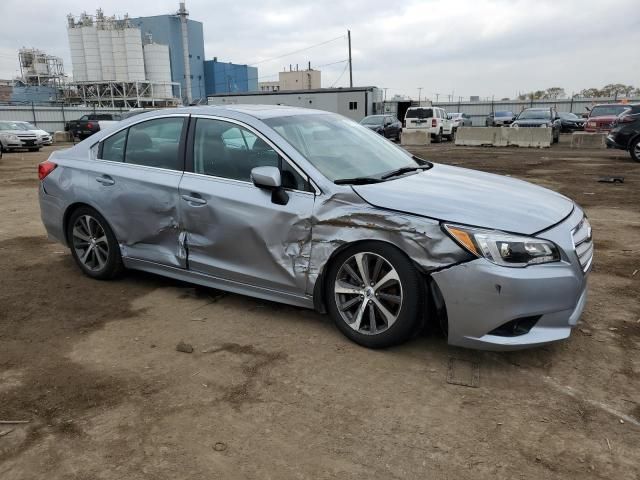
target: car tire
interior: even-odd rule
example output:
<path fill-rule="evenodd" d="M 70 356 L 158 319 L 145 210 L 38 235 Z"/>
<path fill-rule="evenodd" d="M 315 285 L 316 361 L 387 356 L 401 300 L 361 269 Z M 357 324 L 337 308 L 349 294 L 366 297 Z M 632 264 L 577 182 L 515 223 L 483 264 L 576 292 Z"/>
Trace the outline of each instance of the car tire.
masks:
<path fill-rule="evenodd" d="M 447 136 L 447 139 L 452 142 L 455 141 L 456 133 L 456 128 L 452 129 L 451 134 Z"/>
<path fill-rule="evenodd" d="M 442 129 L 440 129 L 438 133 L 439 134 L 434 135 L 434 143 L 441 143 L 443 138 Z"/>
<path fill-rule="evenodd" d="M 341 332 L 355 343 L 370 348 L 384 348 L 403 343 L 412 336 L 420 322 L 423 291 L 419 274 L 410 259 L 400 250 L 389 244 L 373 241 L 367 241 L 347 248 L 338 254 L 328 267 L 326 280 L 327 292 L 327 310 Z"/>
<path fill-rule="evenodd" d="M 552 140 L 553 144 L 558 144 L 559 142 L 559 133 L 557 132 L 553 134 L 553 138 Z"/>
<path fill-rule="evenodd" d="M 631 142 L 629 150 L 631 158 L 636 162 L 640 162 L 640 137 L 635 139 Z"/>
<path fill-rule="evenodd" d="M 396 141 L 400 143 L 401 141 L 401 130 L 398 130 L 396 137 Z"/>
<path fill-rule="evenodd" d="M 40 151 L 40 147 L 36 148 L 29 148 L 28 151 L 32 152 L 36 152 Z"/>
<path fill-rule="evenodd" d="M 89 207 L 81 207 L 74 211 L 69 219 L 67 226 L 67 237 L 73 258 L 84 274 L 94 279 L 107 280 L 116 277 L 123 269 L 122 259 L 118 242 L 107 221 L 95 210 Z"/>

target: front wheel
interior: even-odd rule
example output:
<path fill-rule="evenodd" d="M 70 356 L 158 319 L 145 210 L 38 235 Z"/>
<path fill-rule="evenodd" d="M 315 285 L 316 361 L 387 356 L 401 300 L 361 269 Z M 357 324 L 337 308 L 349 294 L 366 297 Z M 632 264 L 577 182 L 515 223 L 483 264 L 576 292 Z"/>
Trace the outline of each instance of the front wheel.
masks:
<path fill-rule="evenodd" d="M 104 280 L 114 278 L 123 268 L 119 246 L 114 234 L 105 219 L 94 209 L 87 207 L 81 207 L 72 214 L 67 227 L 67 236 L 73 257 L 79 267 L 86 275 L 96 279 Z"/>
<path fill-rule="evenodd" d="M 356 343 L 369 348 L 383 348 L 403 343 L 414 333 L 419 322 L 421 299 L 420 277 L 411 261 L 396 247 L 384 243 L 371 241 L 362 243 L 346 249 L 337 256 L 328 269 L 327 278 L 327 305 L 329 313 L 342 333 Z"/>
<path fill-rule="evenodd" d="M 637 138 L 631 143 L 629 151 L 632 159 L 637 162 L 640 162 L 640 138 Z"/>

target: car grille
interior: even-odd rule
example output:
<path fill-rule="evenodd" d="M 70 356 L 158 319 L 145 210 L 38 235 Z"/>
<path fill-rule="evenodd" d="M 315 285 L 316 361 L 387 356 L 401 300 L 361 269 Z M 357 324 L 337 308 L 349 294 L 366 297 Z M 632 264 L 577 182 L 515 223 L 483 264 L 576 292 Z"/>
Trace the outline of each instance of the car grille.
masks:
<path fill-rule="evenodd" d="M 572 237 L 575 251 L 582 269 L 584 273 L 588 272 L 592 263 L 594 250 L 591 225 L 585 215 L 580 222 L 572 231 Z"/>

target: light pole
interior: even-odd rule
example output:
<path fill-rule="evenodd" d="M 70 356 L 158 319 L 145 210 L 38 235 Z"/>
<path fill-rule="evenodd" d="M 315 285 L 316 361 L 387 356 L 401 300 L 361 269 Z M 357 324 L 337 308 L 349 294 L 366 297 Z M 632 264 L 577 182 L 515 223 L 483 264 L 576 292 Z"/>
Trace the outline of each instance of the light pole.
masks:
<path fill-rule="evenodd" d="M 418 100 L 418 106 L 420 106 L 421 100 L 421 89 L 422 91 L 423 87 L 418 87 L 418 93 L 419 91 Z"/>

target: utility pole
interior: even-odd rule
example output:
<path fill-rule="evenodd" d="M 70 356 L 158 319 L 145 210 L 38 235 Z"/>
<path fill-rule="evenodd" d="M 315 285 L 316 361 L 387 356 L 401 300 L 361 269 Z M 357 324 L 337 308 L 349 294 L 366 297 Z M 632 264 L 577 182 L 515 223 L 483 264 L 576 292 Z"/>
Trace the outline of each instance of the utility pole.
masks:
<path fill-rule="evenodd" d="M 348 55 L 349 69 L 350 83 L 350 87 L 353 88 L 353 83 L 352 66 L 352 62 L 351 41 L 351 34 L 349 29 L 348 31 Z"/>
<path fill-rule="evenodd" d="M 420 106 L 421 98 L 421 90 L 424 88 L 422 87 L 418 87 L 419 94 L 418 99 L 418 106 Z"/>
<path fill-rule="evenodd" d="M 388 87 L 384 87 L 386 88 L 383 88 L 384 92 L 384 100 L 382 101 L 386 102 L 387 93 Z"/>

